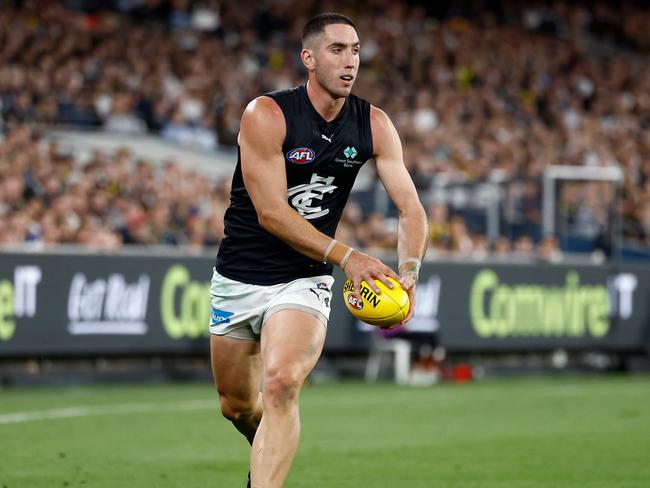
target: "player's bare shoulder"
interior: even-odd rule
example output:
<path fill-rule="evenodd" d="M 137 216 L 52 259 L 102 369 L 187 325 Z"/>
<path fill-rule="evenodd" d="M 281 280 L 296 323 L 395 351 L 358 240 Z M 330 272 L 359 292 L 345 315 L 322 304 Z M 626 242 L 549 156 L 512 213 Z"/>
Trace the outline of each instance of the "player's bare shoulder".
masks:
<path fill-rule="evenodd" d="M 384 154 L 394 151 L 397 145 L 401 148 L 399 137 L 397 132 L 392 122 L 386 113 L 381 109 L 371 104 L 370 111 L 370 119 L 373 142 L 375 156 Z"/>
<path fill-rule="evenodd" d="M 278 143 L 281 145 L 284 139 L 286 131 L 286 126 L 283 112 L 279 105 L 271 98 L 267 96 L 261 96 L 252 100 L 247 106 L 242 115 L 240 132 L 239 137 L 241 142 L 242 137 L 251 142 L 262 140 L 268 143 Z"/>

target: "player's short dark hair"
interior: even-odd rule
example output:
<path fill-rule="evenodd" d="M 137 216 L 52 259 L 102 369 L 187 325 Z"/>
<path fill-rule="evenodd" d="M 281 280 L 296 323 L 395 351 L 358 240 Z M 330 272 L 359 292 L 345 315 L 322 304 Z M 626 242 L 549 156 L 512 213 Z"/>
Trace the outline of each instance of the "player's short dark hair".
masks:
<path fill-rule="evenodd" d="M 302 34 L 302 43 L 304 47 L 306 42 L 311 37 L 319 35 L 323 33 L 326 26 L 334 24 L 342 24 L 349 25 L 356 29 L 356 26 L 350 18 L 344 15 L 337 13 L 321 13 L 311 18 L 304 26 Z"/>

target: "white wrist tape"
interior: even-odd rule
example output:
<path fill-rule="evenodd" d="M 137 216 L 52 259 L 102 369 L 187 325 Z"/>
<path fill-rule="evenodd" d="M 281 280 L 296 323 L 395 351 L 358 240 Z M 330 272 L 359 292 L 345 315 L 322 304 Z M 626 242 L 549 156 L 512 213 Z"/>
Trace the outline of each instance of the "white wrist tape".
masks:
<path fill-rule="evenodd" d="M 401 262 L 398 266 L 398 271 L 400 275 L 413 274 L 416 281 L 418 280 L 419 276 L 419 272 L 421 265 L 421 260 L 416 258 L 408 258 Z"/>
<path fill-rule="evenodd" d="M 343 271 L 345 268 L 345 267 L 349 260 L 351 256 L 354 249 L 350 247 L 342 259 L 340 263 L 340 267 Z"/>
<path fill-rule="evenodd" d="M 331 251 L 337 243 L 338 241 L 334 239 L 332 239 L 328 245 L 324 253 L 323 260 L 323 262 L 327 262 L 327 259 Z"/>

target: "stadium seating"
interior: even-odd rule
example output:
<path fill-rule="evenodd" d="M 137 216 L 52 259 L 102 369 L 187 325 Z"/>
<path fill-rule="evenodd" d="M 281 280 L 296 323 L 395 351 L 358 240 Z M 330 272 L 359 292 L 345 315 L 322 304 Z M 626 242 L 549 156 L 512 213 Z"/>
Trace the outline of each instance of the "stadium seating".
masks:
<path fill-rule="evenodd" d="M 455 2 L 412 2 L 405 4 L 381 0 L 360 11 L 341 4 L 357 21 L 362 42 L 362 73 L 355 90 L 390 114 L 404 140 L 406 164 L 426 205 L 441 204 L 451 232 L 431 236 L 435 253 L 480 257 L 487 251 L 539 254 L 543 236 L 540 230 L 541 175 L 548 164 L 620 166 L 626 175 L 619 221 L 625 240 L 636 248 L 650 246 L 650 143 L 645 135 L 650 124 L 650 106 L 644 86 L 649 74 L 647 30 L 639 27 L 650 22 L 650 11 L 637 2 L 624 2 L 615 8 L 605 5 L 586 13 L 585 7 L 565 1 L 546 6 L 507 1 L 479 8 Z M 207 151 L 235 146 L 240 114 L 248 101 L 261 93 L 301 83 L 305 73 L 297 57 L 299 25 L 319 7 L 316 2 L 227 3 L 157 2 L 81 2 L 14 2 L 0 6 L 0 126 L 5 134 L 1 172 L 3 191 L 24 194 L 5 209 L 0 241 L 20 242 L 38 240 L 27 228 L 48 226 L 45 209 L 50 203 L 29 175 L 47 171 L 34 161 L 19 163 L 23 177 L 7 166 L 16 162 L 14 135 L 25 127 L 73 127 L 138 137 L 147 131 L 181 147 Z M 213 181 L 192 205 L 172 203 L 173 218 L 158 238 L 124 230 L 124 207 L 132 207 L 132 213 L 149 214 L 152 201 L 126 191 L 127 205 L 117 206 L 112 194 L 105 210 L 119 216 L 95 215 L 112 234 L 108 246 L 151 243 L 217 245 L 220 237 L 209 235 L 223 210 L 203 203 L 213 199 Z M 588 240 L 580 249 L 601 248 L 610 226 L 614 195 L 604 184 L 564 184 L 559 193 L 557 243 L 565 252 L 577 250 L 566 241 Z M 352 223 L 345 218 L 340 230 L 353 244 L 380 251 L 394 249 L 395 242 L 389 238 L 394 210 L 385 204 L 371 171 L 358 202 L 362 212 Z M 478 188 L 485 182 L 499 186 L 498 235 L 488 233 L 487 204 Z M 61 192 L 72 192 L 77 171 L 51 171 Z M 53 238 L 53 242 L 90 244 L 74 232 Z M 131 155 L 129 166 L 144 164 Z M 73 157 L 74 167 L 84 166 Z"/>

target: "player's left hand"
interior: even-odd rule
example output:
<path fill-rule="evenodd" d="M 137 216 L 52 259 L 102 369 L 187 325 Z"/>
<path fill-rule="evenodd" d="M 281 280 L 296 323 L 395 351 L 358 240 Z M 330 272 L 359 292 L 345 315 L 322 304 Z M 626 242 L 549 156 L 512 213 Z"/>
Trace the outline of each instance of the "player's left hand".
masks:
<path fill-rule="evenodd" d="M 417 282 L 414 274 L 410 272 L 406 272 L 401 275 L 399 281 L 400 285 L 407 291 L 409 298 L 409 312 L 402 322 L 394 327 L 400 327 L 406 325 L 410 321 L 413 316 L 415 311 L 416 295 L 416 286 Z"/>

